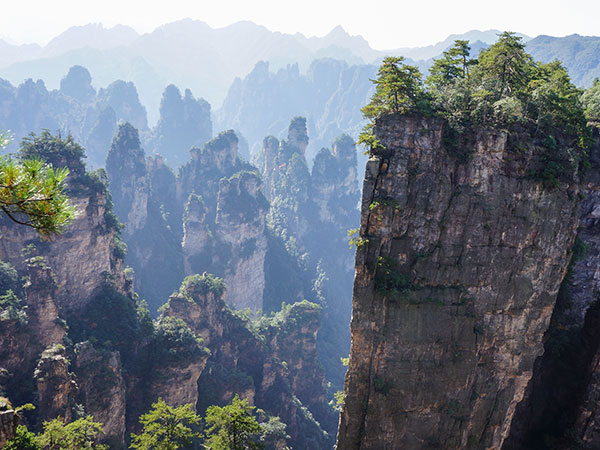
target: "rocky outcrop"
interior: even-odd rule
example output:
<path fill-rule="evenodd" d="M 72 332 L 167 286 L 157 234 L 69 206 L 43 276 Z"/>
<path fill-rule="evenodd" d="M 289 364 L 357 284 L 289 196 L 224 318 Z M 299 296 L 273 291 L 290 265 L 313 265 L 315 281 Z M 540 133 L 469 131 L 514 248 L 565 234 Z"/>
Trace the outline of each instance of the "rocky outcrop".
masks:
<path fill-rule="evenodd" d="M 56 344 L 43 351 L 41 357 L 35 370 L 34 377 L 37 384 L 38 399 L 37 400 L 37 414 L 41 421 L 49 421 L 55 418 L 59 417 L 65 422 L 71 421 L 75 404 L 75 399 L 77 392 L 77 386 L 69 371 L 69 361 L 66 356 L 65 347 L 59 344 Z"/>
<path fill-rule="evenodd" d="M 42 348 L 46 348 L 58 343 L 62 343 L 64 337 L 66 333 L 65 326 L 60 317 L 58 308 L 55 302 L 57 295 L 56 285 L 54 280 L 54 276 L 50 268 L 46 266 L 43 262 L 39 260 L 35 262 L 31 261 L 28 265 L 28 279 L 24 286 L 25 292 L 25 298 L 27 306 L 27 314 L 35 347 Z"/>
<path fill-rule="evenodd" d="M 15 316 L 1 317 L 0 325 L 0 394 L 4 393 L 9 394 L 19 405 L 34 401 L 33 384 L 25 380 L 33 380 L 35 370 L 43 350 L 55 344 L 61 344 L 66 333 L 65 322 L 60 318 L 58 307 L 55 300 L 56 296 L 56 287 L 52 272 L 46 265 L 43 259 L 34 259 L 28 261 L 26 269 L 26 280 L 23 290 L 22 308 L 19 314 Z M 46 386 L 52 384 L 51 380 Z"/>
<path fill-rule="evenodd" d="M 91 83 L 92 79 L 90 73 L 85 67 L 78 65 L 72 66 L 66 76 L 60 81 L 60 92 L 82 103 L 89 102 L 96 96 L 96 92 Z"/>
<path fill-rule="evenodd" d="M 560 189 L 549 189 L 530 175 L 543 165 L 543 150 L 525 133 L 500 131 L 479 129 L 470 141 L 449 145 L 442 120 L 419 117 L 387 116 L 377 121 L 374 133 L 385 148 L 368 161 L 363 192 L 361 228 L 357 254 L 351 330 L 352 348 L 338 435 L 338 449 L 425 448 L 439 446 L 446 448 L 499 448 L 507 436 L 515 410 L 532 375 L 535 358 L 542 353 L 542 337 L 548 326 L 560 285 L 566 270 L 577 224 L 577 183 L 566 168 Z"/>
<path fill-rule="evenodd" d="M 124 233 L 126 237 L 131 236 L 145 225 L 148 213 L 148 198 L 150 193 L 147 176 L 145 156 L 143 151 L 140 147 L 140 142 L 138 132 L 132 125 L 126 123 L 119 126 L 118 132 L 113 141 L 106 160 L 106 168 L 111 187 L 111 192 L 114 205 L 114 211 L 125 226 Z"/>
<path fill-rule="evenodd" d="M 122 364 L 119 351 L 98 350 L 88 341 L 77 344 L 75 351 L 74 371 L 77 377 L 78 389 L 78 402 L 85 407 L 86 413 L 93 416 L 94 420 L 103 424 L 103 433 L 102 440 L 114 449 L 125 448 L 125 436 L 126 388 L 122 372 Z"/>
<path fill-rule="evenodd" d="M 301 373 L 317 387 L 323 382 L 322 372 L 308 363 L 304 372 L 299 361 L 315 361 L 314 344 L 310 346 L 313 330 L 312 316 L 304 317 L 301 306 L 296 310 L 298 323 L 290 318 L 287 329 L 278 336 L 273 331 L 270 342 L 281 347 L 280 354 L 290 358 L 286 363 L 294 365 L 291 379 L 284 365 L 276 356 L 278 347 L 271 350 L 265 341 L 265 337 L 247 321 L 232 313 L 223 300 L 223 287 L 218 280 L 209 275 L 196 275 L 185 280 L 179 293 L 171 297 L 164 314 L 181 319 L 197 334 L 202 337 L 210 352 L 210 357 L 198 383 L 198 410 L 201 414 L 211 404 L 223 405 L 229 403 L 236 393 L 271 416 L 279 416 L 287 426 L 286 431 L 291 437 L 290 444 L 295 449 L 325 448 L 327 444 L 331 445 L 331 436 L 324 432 L 303 403 L 297 397 L 293 387 L 295 376 Z M 291 342 L 292 336 L 303 336 L 309 345 L 304 354 L 289 354 L 290 346 L 301 344 Z M 296 379 L 296 384 L 299 388 L 303 383 Z"/>
<path fill-rule="evenodd" d="M 288 139 L 280 141 L 278 151 L 274 152 L 274 146 L 277 141 L 267 137 L 264 142 L 264 147 L 256 162 L 257 166 L 261 168 L 261 175 L 265 185 L 266 197 L 270 200 L 272 207 L 269 212 L 269 220 L 278 235 L 285 236 L 285 241 L 296 240 L 301 248 L 310 226 L 309 225 L 313 210 L 310 193 L 310 175 L 305 156 L 305 151 L 309 140 L 306 125 L 306 118 L 296 117 L 291 122 L 288 129 Z M 304 251 L 304 247 L 297 250 Z"/>
<path fill-rule="evenodd" d="M 317 335 L 321 326 L 321 307 L 305 300 L 294 304 L 284 306 L 280 312 L 276 314 L 274 319 L 265 332 L 267 340 L 275 358 L 284 362 L 292 390 L 301 402 L 308 407 L 319 423 L 327 430 L 335 429 L 336 423 L 336 416 L 331 408 L 327 403 L 326 395 L 327 391 L 327 381 L 317 353 Z"/>
<path fill-rule="evenodd" d="M 181 365 L 171 364 L 167 367 L 156 369 L 153 374 L 153 382 L 150 389 L 155 399 L 161 398 L 170 405 L 177 405 L 192 404 L 195 409 L 198 399 L 198 381 L 205 367 L 208 354 L 203 357 Z"/>
<path fill-rule="evenodd" d="M 110 274 L 116 281 L 120 289 L 126 291 L 126 283 L 122 275 L 123 261 L 114 250 L 116 231 L 106 200 L 106 188 L 101 180 L 86 175 L 71 182 L 70 197 L 77 214 L 75 221 L 65 229 L 64 233 L 50 242 L 41 240 L 35 231 L 26 227 L 16 227 L 4 217 L 0 222 L 0 234 L 4 237 L 0 242 L 0 259 L 11 262 L 20 271 L 24 270 L 22 251 L 27 247 L 28 257 L 44 257 L 54 274 L 57 295 L 55 299 L 58 307 L 67 313 L 82 309 L 104 279 L 104 274 Z"/>
<path fill-rule="evenodd" d="M 127 246 L 126 262 L 137 275 L 134 279 L 134 287 L 149 303 L 153 310 L 159 307 L 167 296 L 178 286 L 183 277 L 182 257 L 178 235 L 174 230 L 178 225 L 167 221 L 168 212 L 165 208 L 164 203 L 168 194 L 168 187 L 154 185 L 154 174 L 163 168 L 161 159 L 147 161 L 144 151 L 141 147 L 138 132 L 129 122 L 120 125 L 107 157 L 106 165 L 115 212 L 120 221 L 124 222 L 123 238 Z M 163 261 L 164 265 L 157 267 L 156 260 Z M 174 191 L 174 177 L 171 181 Z M 159 192 L 164 188 L 167 192 Z"/>
<path fill-rule="evenodd" d="M 134 83 L 120 80 L 116 80 L 110 84 L 105 88 L 99 90 L 96 103 L 100 110 L 109 107 L 115 111 L 117 120 L 124 121 L 130 123 L 137 129 L 143 132 L 147 131 L 148 127 L 145 107 L 140 102 L 137 89 Z"/>
<path fill-rule="evenodd" d="M 598 175 L 600 157 L 597 131 L 590 149 L 590 167 L 582 174 L 579 214 L 579 227 L 568 272 L 562 284 L 549 328 L 544 337 L 544 354 L 536 360 L 533 376 L 528 386 L 523 400 L 518 406 L 509 436 L 502 448 L 515 450 L 543 448 L 562 449 L 573 448 L 592 449 L 597 447 L 600 439 L 597 432 L 599 420 L 596 403 L 600 384 L 598 367 L 600 344 L 600 312 L 598 298 L 600 287 L 600 235 L 598 227 L 600 204 L 600 179 Z"/>
<path fill-rule="evenodd" d="M 207 222 L 206 217 L 208 211 L 202 198 L 194 193 L 189 195 L 185 208 L 185 213 L 183 223 L 183 237 L 182 246 L 184 254 L 185 273 L 189 274 L 193 273 L 192 265 L 199 267 L 207 262 L 203 261 L 199 263 L 195 261 L 200 255 L 200 259 L 208 258 L 212 246 L 212 234 Z"/>
<path fill-rule="evenodd" d="M 237 155 L 238 138 L 232 130 L 220 134 L 201 150 L 192 149 L 192 160 L 180 170 L 178 181 L 178 195 L 181 200 L 187 193 L 184 221 L 183 251 L 185 256 L 185 275 L 208 271 L 224 278 L 228 287 L 228 302 L 238 308 L 262 309 L 265 284 L 264 262 L 267 250 L 266 217 L 269 205 L 260 189 L 261 180 L 253 167 L 238 160 Z"/>
<path fill-rule="evenodd" d="M 238 309 L 249 308 L 255 312 L 263 309 L 263 296 L 265 285 L 265 276 L 264 263 L 267 249 L 266 226 L 265 219 L 269 205 L 260 189 L 261 181 L 258 175 L 254 172 L 240 172 L 227 179 L 221 179 L 217 203 L 216 230 L 216 238 L 222 246 L 226 247 L 230 250 L 229 257 L 223 264 L 225 268 L 223 276 L 228 289 L 228 301 Z"/>
<path fill-rule="evenodd" d="M 191 160 L 179 169 L 177 180 L 177 201 L 184 205 L 191 192 L 201 196 L 209 209 L 209 219 L 214 219 L 216 212 L 216 201 L 219 188 L 219 180 L 225 176 L 229 177 L 243 168 L 238 163 L 237 157 L 238 139 L 233 130 L 223 131 L 201 148 L 194 148 L 190 149 Z"/>
<path fill-rule="evenodd" d="M 146 145 L 154 152 L 163 155 L 171 166 L 176 168 L 187 162 L 189 149 L 193 147 L 200 147 L 212 138 L 211 108 L 209 103 L 202 98 L 196 99 L 190 90 L 186 89 L 182 98 L 179 88 L 173 85 L 168 85 L 164 91 L 160 106 L 160 119 L 152 132 L 152 136 Z"/>
<path fill-rule="evenodd" d="M 14 438 L 16 429 L 19 424 L 20 420 L 19 414 L 13 409 L 8 399 L 0 396 L 0 448 L 4 447 L 7 441 Z"/>

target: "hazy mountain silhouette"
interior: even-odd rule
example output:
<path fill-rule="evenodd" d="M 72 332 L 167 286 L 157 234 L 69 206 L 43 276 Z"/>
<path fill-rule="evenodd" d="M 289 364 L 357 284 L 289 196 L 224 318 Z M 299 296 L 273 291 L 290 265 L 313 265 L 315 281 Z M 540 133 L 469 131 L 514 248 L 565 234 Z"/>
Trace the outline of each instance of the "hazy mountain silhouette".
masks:
<path fill-rule="evenodd" d="M 535 59 L 545 62 L 549 62 L 557 59 L 562 62 L 567 69 L 573 81 L 576 85 L 588 87 L 592 85 L 594 78 L 600 77 L 600 37 L 588 36 L 582 36 L 574 34 L 572 35 L 560 38 L 542 35 L 535 38 L 528 42 L 527 49 Z"/>
<path fill-rule="evenodd" d="M 301 73 L 306 73 L 314 59 L 332 58 L 354 65 L 375 63 L 387 54 L 401 54 L 409 57 L 426 59 L 442 52 L 457 38 L 477 38 L 486 43 L 491 43 L 497 34 L 495 30 L 484 32 L 474 31 L 461 35 L 455 35 L 440 43 L 418 49 L 399 49 L 385 52 L 373 49 L 363 37 L 350 35 L 340 25 L 323 37 L 307 37 L 299 33 L 291 34 L 275 32 L 249 21 L 243 21 L 221 28 L 212 28 L 202 21 L 185 19 L 161 26 L 150 33 L 139 35 L 132 28 L 120 25 L 106 29 L 100 24 L 91 24 L 71 28 L 55 38 L 46 47 L 13 45 L 0 41 L 0 76 L 17 85 L 27 78 L 42 78 L 49 89 L 56 89 L 61 78 L 74 65 L 86 66 L 92 75 L 94 88 L 98 89 L 117 79 L 134 82 L 138 88 L 141 100 L 148 110 L 150 123 L 156 122 L 161 94 L 167 85 L 174 84 L 182 89 L 188 88 L 217 107 L 222 103 L 234 79 L 248 75 L 259 61 L 266 61 L 273 72 L 296 63 Z"/>

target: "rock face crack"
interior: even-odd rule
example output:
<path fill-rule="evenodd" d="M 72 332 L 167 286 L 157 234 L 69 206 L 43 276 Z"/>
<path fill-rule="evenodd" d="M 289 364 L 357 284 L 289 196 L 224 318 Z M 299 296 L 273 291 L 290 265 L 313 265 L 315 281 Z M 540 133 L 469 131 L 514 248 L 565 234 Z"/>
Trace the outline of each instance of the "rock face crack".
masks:
<path fill-rule="evenodd" d="M 519 152 L 509 149 L 506 131 L 478 130 L 465 148 L 470 158 L 459 160 L 442 142 L 444 122 L 436 118 L 386 116 L 377 122 L 374 133 L 387 150 L 368 161 L 364 183 L 360 237 L 365 241 L 357 250 L 353 302 L 351 359 L 345 385 L 346 401 L 340 417 L 337 449 L 500 448 L 508 432 L 517 403 L 521 401 L 536 359 L 542 352 L 542 337 L 549 323 L 559 287 L 566 270 L 577 224 L 577 184 L 565 183 L 560 189 L 548 190 L 528 175 L 543 149 L 530 144 Z M 511 135 L 511 140 L 528 138 L 524 135 Z"/>

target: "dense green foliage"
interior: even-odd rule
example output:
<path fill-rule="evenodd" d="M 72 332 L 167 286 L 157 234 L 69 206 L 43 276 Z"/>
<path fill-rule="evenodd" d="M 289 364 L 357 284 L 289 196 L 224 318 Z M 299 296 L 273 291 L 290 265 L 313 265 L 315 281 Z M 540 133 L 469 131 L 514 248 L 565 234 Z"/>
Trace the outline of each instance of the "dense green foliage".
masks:
<path fill-rule="evenodd" d="M 197 337 L 194 333 L 182 319 L 166 316 L 161 316 L 155 323 L 153 340 L 154 357 L 163 362 L 167 359 L 175 360 L 187 357 L 192 357 L 208 351 L 204 347 L 202 338 Z"/>
<path fill-rule="evenodd" d="M 403 57 L 385 57 L 377 74 L 377 79 L 372 80 L 376 88 L 375 92 L 369 104 L 361 109 L 365 117 L 370 119 L 378 117 L 385 114 L 396 113 L 404 114 L 416 110 L 421 106 L 423 99 L 423 89 L 422 76 L 417 67 L 405 64 Z"/>
<path fill-rule="evenodd" d="M 544 64 L 535 61 L 525 50 L 525 46 L 514 33 L 504 32 L 496 43 L 480 53 L 478 60 L 470 59 L 468 45 L 460 40 L 435 63 L 427 82 L 431 92 L 433 106 L 437 113 L 448 119 L 451 125 L 460 130 L 472 126 L 489 126 L 506 127 L 516 123 L 535 125 L 537 132 L 541 129 L 547 131 L 557 128 L 566 134 L 573 135 L 579 139 L 583 137 L 586 125 L 580 101 L 581 92 L 572 84 L 566 71 L 559 62 Z M 448 67 L 444 74 L 440 67 Z"/>
<path fill-rule="evenodd" d="M 371 121 L 359 136 L 359 143 L 371 148 L 379 148 L 380 144 L 376 140 L 372 132 L 373 123 L 375 119 L 384 115 L 393 113 L 406 114 L 413 112 L 426 112 L 429 107 L 425 93 L 421 74 L 418 68 L 404 63 L 405 59 L 401 57 L 385 57 L 379 69 L 375 80 L 371 80 L 375 85 L 375 91 L 369 103 L 361 109 L 363 116 Z"/>
<path fill-rule="evenodd" d="M 29 226 L 35 229 L 45 237 L 58 233 L 75 218 L 75 212 L 64 192 L 65 186 L 65 181 L 69 171 L 64 168 L 54 169 L 39 159 L 24 159 L 17 161 L 8 156 L 0 157 L 0 208 L 10 219 L 19 224 Z"/>
<path fill-rule="evenodd" d="M 70 134 L 65 140 L 60 134 L 56 136 L 52 135 L 49 130 L 43 130 L 39 136 L 32 132 L 30 136 L 23 139 L 19 153 L 21 159 L 25 160 L 29 159 L 42 160 L 56 168 L 60 168 L 67 167 L 78 174 L 84 170 L 83 158 L 85 158 L 85 150 L 74 139 Z"/>
<path fill-rule="evenodd" d="M 130 448 L 141 450 L 175 450 L 191 448 L 193 440 L 200 437 L 200 433 L 196 430 L 200 422 L 200 417 L 195 413 L 191 404 L 188 404 L 174 408 L 168 405 L 160 397 L 157 402 L 152 404 L 152 409 L 146 414 L 140 416 L 140 422 L 143 426 L 143 431 L 139 434 L 132 434 L 132 442 Z"/>
<path fill-rule="evenodd" d="M 201 275 L 197 274 L 186 277 L 183 282 L 181 288 L 181 292 L 186 296 L 191 296 L 191 290 L 196 290 L 203 294 L 210 292 L 214 293 L 219 298 L 225 290 L 225 282 L 220 278 L 208 273 L 204 273 Z"/>
<path fill-rule="evenodd" d="M 600 81 L 597 77 L 593 82 L 593 86 L 586 90 L 583 95 L 582 100 L 585 110 L 585 114 L 587 119 L 592 122 L 598 124 L 600 123 Z"/>
<path fill-rule="evenodd" d="M 66 424 L 61 419 L 55 419 L 49 422 L 45 422 L 43 426 L 43 432 L 39 435 L 34 437 L 33 433 L 29 433 L 25 427 L 19 427 L 17 431 L 17 435 L 14 440 L 9 442 L 8 448 L 24 450 L 107 450 L 108 446 L 98 443 L 99 436 L 102 434 L 102 424 L 93 421 L 93 416 L 88 416 Z"/>
<path fill-rule="evenodd" d="M 212 450 L 235 450 L 258 449 L 264 448 L 263 444 L 259 442 L 262 428 L 252 414 L 254 407 L 248 405 L 247 400 L 241 400 L 236 393 L 231 404 L 223 407 L 215 406 L 210 406 L 207 410 L 205 419 L 207 428 L 205 431 L 205 436 L 206 446 Z"/>
<path fill-rule="evenodd" d="M 26 427 L 20 424 L 15 431 L 15 436 L 13 439 L 9 440 L 3 450 L 42 450 L 40 446 L 37 441 L 36 435 L 33 433 L 28 431 Z"/>
<path fill-rule="evenodd" d="M 556 178 L 565 168 L 566 160 L 580 160 L 585 158 L 585 149 L 588 143 L 588 132 L 586 117 L 593 119 L 597 114 L 598 97 L 593 88 L 583 96 L 586 106 L 585 115 L 582 101 L 582 91 L 573 85 L 564 67 L 557 61 L 545 64 L 535 61 L 526 51 L 521 38 L 510 32 L 504 32 L 499 37 L 498 41 L 480 54 L 477 59 L 470 58 L 470 48 L 467 41 L 458 41 L 438 59 L 434 63 L 426 82 L 428 90 L 423 90 L 417 68 L 404 65 L 399 58 L 386 58 L 375 81 L 376 91 L 370 103 L 362 109 L 365 117 L 371 121 L 364 130 L 360 142 L 375 151 L 381 148 L 372 132 L 375 119 L 389 113 L 398 113 L 402 114 L 430 112 L 446 119 L 451 128 L 450 136 L 453 140 L 467 130 L 476 127 L 509 128 L 519 126 L 534 136 L 547 137 L 553 142 L 559 135 L 563 138 L 559 149 L 548 147 L 547 164 L 540 175 L 545 179 Z"/>

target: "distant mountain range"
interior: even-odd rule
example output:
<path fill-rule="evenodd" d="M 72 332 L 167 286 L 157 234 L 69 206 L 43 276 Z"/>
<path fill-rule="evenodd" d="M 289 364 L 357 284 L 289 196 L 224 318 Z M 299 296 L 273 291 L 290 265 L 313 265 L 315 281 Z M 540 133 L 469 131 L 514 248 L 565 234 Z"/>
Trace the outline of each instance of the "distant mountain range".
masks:
<path fill-rule="evenodd" d="M 273 73 L 297 63 L 301 73 L 305 73 L 315 59 L 330 58 L 343 61 L 350 65 L 377 64 L 385 55 L 403 55 L 425 71 L 431 63 L 431 59 L 439 55 L 451 45 L 456 38 L 470 40 L 475 53 L 493 43 L 497 39 L 498 30 L 474 31 L 449 36 L 444 41 L 425 47 L 391 49 L 386 51 L 374 50 L 363 37 L 349 35 L 340 25 L 325 36 L 308 38 L 299 33 L 293 35 L 271 31 L 262 26 L 246 21 L 215 29 L 200 21 L 185 19 L 158 27 L 153 32 L 141 35 L 128 26 L 119 25 L 106 29 L 100 24 L 72 27 L 42 47 L 36 44 L 16 45 L 0 40 L 0 76 L 16 86 L 26 79 L 43 79 L 48 89 L 57 89 L 61 79 L 73 64 L 87 67 L 91 73 L 95 88 L 105 87 L 116 79 L 134 82 L 138 89 L 141 102 L 147 107 L 149 123 L 156 123 L 161 95 L 167 85 L 173 83 L 182 89 L 190 88 L 195 96 L 204 98 L 212 104 L 214 110 L 219 109 L 235 79 L 246 77 L 259 61 L 266 61 Z M 557 58 L 564 62 L 576 83 L 585 86 L 590 85 L 593 79 L 600 74 L 600 37 L 584 37 L 576 35 L 560 38 L 541 36 L 532 39 L 521 34 L 535 58 L 545 61 Z"/>

